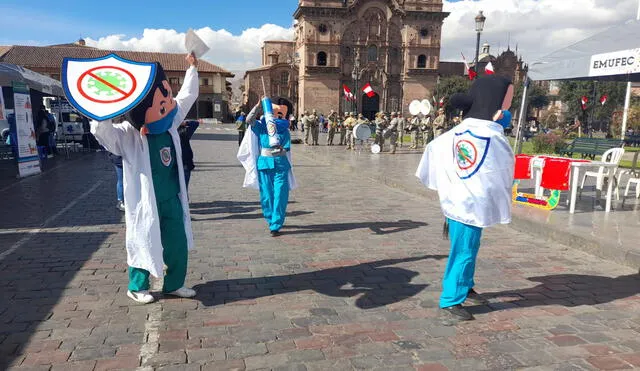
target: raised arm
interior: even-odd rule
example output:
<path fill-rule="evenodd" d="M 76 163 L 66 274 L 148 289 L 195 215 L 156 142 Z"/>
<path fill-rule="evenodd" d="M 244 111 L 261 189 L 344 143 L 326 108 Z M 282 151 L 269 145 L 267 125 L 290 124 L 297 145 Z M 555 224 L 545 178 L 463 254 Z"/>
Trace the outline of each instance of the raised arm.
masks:
<path fill-rule="evenodd" d="M 249 113 L 246 118 L 246 123 L 249 125 L 253 126 L 259 118 L 259 117 L 262 113 L 262 109 L 261 102 L 258 102 Z"/>
<path fill-rule="evenodd" d="M 191 65 L 187 71 L 180 91 L 175 97 L 178 108 L 178 112 L 174 121 L 174 127 L 179 126 L 186 116 L 199 95 L 199 83 L 197 67 L 198 61 L 192 54 L 187 56 L 187 60 Z"/>

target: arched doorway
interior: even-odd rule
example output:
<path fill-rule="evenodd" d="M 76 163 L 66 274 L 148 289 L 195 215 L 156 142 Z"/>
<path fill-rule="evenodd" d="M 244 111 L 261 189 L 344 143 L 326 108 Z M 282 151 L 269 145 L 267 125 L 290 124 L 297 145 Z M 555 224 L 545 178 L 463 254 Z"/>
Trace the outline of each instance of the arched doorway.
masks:
<path fill-rule="evenodd" d="M 372 121 L 375 119 L 375 115 L 380 109 L 380 98 L 377 92 L 374 96 L 370 97 L 363 93 L 362 100 L 362 109 L 361 113 L 367 118 Z"/>

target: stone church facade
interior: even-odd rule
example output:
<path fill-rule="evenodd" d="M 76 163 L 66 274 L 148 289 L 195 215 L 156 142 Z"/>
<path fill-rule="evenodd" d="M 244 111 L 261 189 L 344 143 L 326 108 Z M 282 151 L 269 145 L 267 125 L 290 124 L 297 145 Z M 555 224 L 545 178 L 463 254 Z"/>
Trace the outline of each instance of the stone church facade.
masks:
<path fill-rule="evenodd" d="M 293 53 L 281 53 L 267 42 L 263 50 L 263 67 L 246 72 L 244 89 L 245 101 L 249 107 L 257 102 L 256 96 L 261 95 L 263 85 L 256 86 L 257 76 L 267 76 L 273 82 L 284 82 L 282 70 L 274 74 L 270 70 L 287 69 L 291 74 L 288 83 L 297 85 L 297 89 L 289 88 L 293 104 L 301 111 L 315 109 L 326 114 L 333 109 L 342 112 L 355 110 L 353 103 L 345 101 L 342 86 L 347 85 L 357 98 L 357 110 L 370 117 L 377 111 L 403 111 L 408 115 L 408 105 L 413 100 L 431 98 L 438 76 L 442 24 L 448 13 L 442 11 L 442 0 L 301 0 L 294 14 L 295 24 L 295 39 L 293 43 Z M 362 91 L 362 87 L 368 82 L 377 94 L 369 99 Z M 278 53 L 280 60 L 265 58 L 272 54 L 271 48 Z"/>

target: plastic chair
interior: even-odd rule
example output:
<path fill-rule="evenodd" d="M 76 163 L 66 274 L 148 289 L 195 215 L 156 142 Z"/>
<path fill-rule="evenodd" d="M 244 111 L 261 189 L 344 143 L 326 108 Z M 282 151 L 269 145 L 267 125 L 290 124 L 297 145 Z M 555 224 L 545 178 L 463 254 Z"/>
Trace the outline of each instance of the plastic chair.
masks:
<path fill-rule="evenodd" d="M 632 178 L 640 178 L 640 169 L 638 169 L 638 161 L 640 153 L 640 151 L 634 153 L 634 155 L 632 160 L 632 164 L 630 169 L 620 169 L 618 175 L 618 180 L 621 180 L 623 175 L 625 175 L 629 174 Z"/>
<path fill-rule="evenodd" d="M 635 182 L 635 189 L 636 199 L 640 198 L 640 178 L 636 177 L 631 177 L 633 178 L 628 179 L 625 191 L 623 200 L 622 205 L 624 207 L 625 202 L 629 192 L 631 184 Z"/>
<path fill-rule="evenodd" d="M 581 196 L 587 177 L 591 177 L 596 178 L 596 189 L 598 192 L 598 197 L 605 183 L 612 180 L 614 186 L 613 190 L 616 194 L 616 199 L 619 200 L 618 179 L 616 176 L 617 171 L 617 167 L 613 168 L 600 167 L 598 171 L 587 171 L 584 175 L 580 187 L 579 196 Z M 602 161 L 609 164 L 614 164 L 618 165 L 622 158 L 625 152 L 623 148 L 613 148 L 606 151 L 602 156 Z M 607 198 L 612 197 L 608 193 Z"/>

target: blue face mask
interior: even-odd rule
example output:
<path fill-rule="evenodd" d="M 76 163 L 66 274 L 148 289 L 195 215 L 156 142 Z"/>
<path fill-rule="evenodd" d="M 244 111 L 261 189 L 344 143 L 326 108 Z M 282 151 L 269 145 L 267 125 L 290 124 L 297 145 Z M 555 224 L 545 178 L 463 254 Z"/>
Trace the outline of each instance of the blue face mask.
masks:
<path fill-rule="evenodd" d="M 502 113 L 502 118 L 495 121 L 499 124 L 504 128 L 506 129 L 510 127 L 512 116 L 511 112 L 508 110 L 503 110 Z"/>
<path fill-rule="evenodd" d="M 165 117 L 157 121 L 145 125 L 149 131 L 149 133 L 154 135 L 161 134 L 167 132 L 172 125 L 178 110 L 177 105 L 173 110 L 168 113 Z"/>

